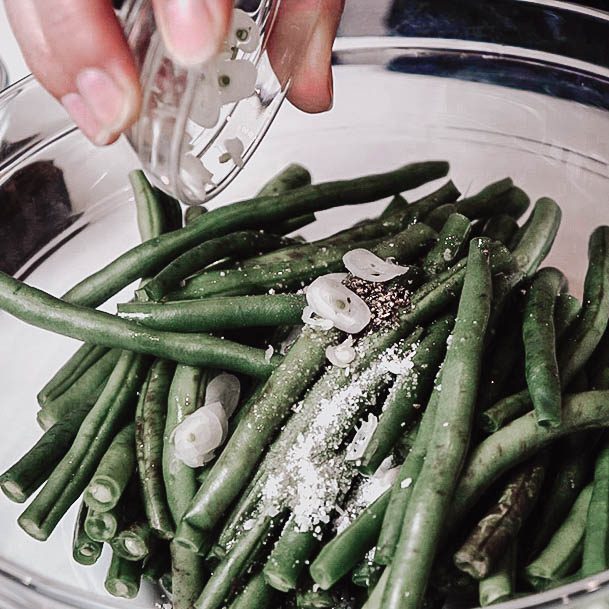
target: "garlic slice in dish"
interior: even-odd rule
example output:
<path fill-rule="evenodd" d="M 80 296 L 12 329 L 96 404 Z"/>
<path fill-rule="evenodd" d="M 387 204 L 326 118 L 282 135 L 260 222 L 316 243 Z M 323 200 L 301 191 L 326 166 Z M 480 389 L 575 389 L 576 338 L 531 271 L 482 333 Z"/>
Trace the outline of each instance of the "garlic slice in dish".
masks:
<path fill-rule="evenodd" d="M 225 163 L 231 161 L 238 167 L 244 167 L 244 161 L 243 156 L 245 149 L 244 144 L 240 138 L 232 138 L 225 140 L 224 145 L 226 152 L 221 154 L 219 158 L 220 163 Z"/>
<path fill-rule="evenodd" d="M 260 43 L 260 31 L 259 27 L 253 19 L 244 11 L 236 8 L 233 12 L 233 19 L 230 28 L 228 42 L 230 47 L 239 49 L 245 52 L 252 52 L 256 50 Z"/>
<path fill-rule="evenodd" d="M 225 441 L 228 434 L 228 418 L 221 402 L 214 402 L 206 405 L 202 408 L 208 409 L 216 418 L 220 424 L 222 428 L 223 433 L 221 443 Z"/>
<path fill-rule="evenodd" d="M 368 250 L 361 248 L 357 248 L 346 253 L 343 257 L 343 262 L 348 271 L 356 277 L 372 282 L 385 282 L 395 278 L 408 272 L 409 268 L 398 265 L 392 262 L 386 261 L 377 256 Z"/>
<path fill-rule="evenodd" d="M 224 432 L 222 425 L 216 414 L 206 407 L 202 407 L 187 417 L 177 426 L 171 438 L 174 443 L 176 457 L 186 465 L 193 468 L 200 467 L 208 461 L 210 453 L 221 445 Z"/>
<path fill-rule="evenodd" d="M 348 367 L 356 358 L 356 352 L 353 346 L 353 339 L 350 335 L 346 340 L 337 345 L 331 345 L 326 348 L 326 357 L 332 364 L 342 368 Z"/>
<path fill-rule="evenodd" d="M 217 85 L 220 96 L 220 100 L 221 104 L 225 104 L 239 101 L 247 98 L 254 94 L 257 78 L 257 71 L 256 67 L 252 62 L 245 60 L 227 60 L 216 63 L 216 71 Z"/>
<path fill-rule="evenodd" d="M 336 328 L 350 334 L 356 334 L 363 330 L 371 321 L 371 312 L 366 303 L 356 294 L 350 290 L 334 277 L 327 275 L 316 279 L 307 287 L 306 298 L 308 304 L 317 315 L 332 322 Z"/>
<path fill-rule="evenodd" d="M 362 458 L 375 430 L 378 424 L 378 419 L 374 414 L 370 413 L 367 420 L 363 421 L 360 428 L 357 431 L 353 439 L 347 448 L 345 459 L 348 461 L 356 461 Z"/>
<path fill-rule="evenodd" d="M 334 323 L 330 320 L 319 317 L 311 306 L 305 306 L 303 310 L 302 319 L 303 323 L 310 326 L 318 328 L 322 330 L 329 330 L 334 327 Z"/>
<path fill-rule="evenodd" d="M 241 385 L 239 380 L 235 375 L 227 373 L 221 373 L 213 378 L 208 384 L 206 388 L 204 400 L 205 405 L 211 404 L 216 402 L 220 402 L 228 419 L 234 413 L 239 401 Z"/>
<path fill-rule="evenodd" d="M 193 121 L 204 128 L 213 128 L 218 122 L 220 117 L 221 105 L 220 93 L 215 81 L 216 74 L 213 70 L 214 83 L 210 82 L 212 75 L 208 73 L 203 76 L 204 81 L 198 88 L 193 101 L 190 116 Z"/>

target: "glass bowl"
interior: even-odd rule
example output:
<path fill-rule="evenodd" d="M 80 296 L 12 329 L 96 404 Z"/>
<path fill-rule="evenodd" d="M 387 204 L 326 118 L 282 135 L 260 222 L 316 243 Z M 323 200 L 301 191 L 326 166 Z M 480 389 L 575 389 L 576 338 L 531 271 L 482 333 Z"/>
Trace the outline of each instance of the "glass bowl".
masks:
<path fill-rule="evenodd" d="M 484 9 L 469 1 L 462 12 L 449 2 L 423 2 L 380 2 L 371 9 L 365 0 L 350 0 L 335 51 L 335 106 L 327 115 L 307 116 L 284 104 L 273 126 L 248 165 L 212 205 L 245 198 L 282 167 L 297 161 L 310 168 L 316 182 L 389 169 L 416 160 L 445 159 L 451 162 L 451 177 L 466 195 L 493 181 L 510 175 L 534 199 L 545 194 L 557 199 L 565 216 L 549 263 L 566 270 L 574 292 L 581 293 L 587 239 L 594 226 L 609 221 L 609 70 L 601 47 L 609 45 L 609 15 L 601 11 L 564 2 L 499 1 Z M 58 296 L 138 241 L 134 207 L 127 177 L 128 170 L 138 167 L 138 159 L 124 138 L 106 149 L 93 148 L 73 126 L 61 108 L 31 79 L 24 79 L 0 95 L 0 186 L 15 177 L 26 177 L 25 183 L 37 185 L 61 170 L 65 184 L 43 200 L 21 196 L 15 205 L 0 197 L 0 263 L 4 270 Z M 163 602 L 152 589 L 143 590 L 137 602 L 118 602 L 105 595 L 102 583 L 107 558 L 94 567 L 80 567 L 70 560 L 73 510 L 46 544 L 31 540 L 15 524 L 22 507 L 1 498 L 0 503 L 0 609 L 39 609 L 127 607 L 146 609 Z M 0 355 L 3 405 L 0 411 L 0 470 L 12 464 L 37 437 L 35 393 L 77 346 L 75 341 L 33 329 L 0 313 Z M 609 572 L 558 589 L 506 603 L 505 609 L 547 605 L 604 606 L 609 603 Z M 379 210 L 381 202 L 319 213 L 317 222 L 301 231 L 306 238 L 322 237 Z M 110 311 L 130 294 L 127 289 L 103 306 Z M 586 31 L 593 31 L 599 46 L 586 45 Z M 430 38 L 430 32 L 441 32 L 441 38 Z"/>

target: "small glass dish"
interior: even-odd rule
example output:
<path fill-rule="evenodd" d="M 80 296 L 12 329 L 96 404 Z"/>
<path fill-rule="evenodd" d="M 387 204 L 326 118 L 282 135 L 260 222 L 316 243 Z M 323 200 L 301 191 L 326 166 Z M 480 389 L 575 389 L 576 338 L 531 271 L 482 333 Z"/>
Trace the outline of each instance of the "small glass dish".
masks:
<path fill-rule="evenodd" d="M 127 0 L 120 13 L 127 38 L 136 58 L 141 75 L 143 103 L 140 119 L 128 133 L 128 137 L 149 176 L 157 186 L 186 204 L 197 205 L 221 192 L 230 182 L 253 154 L 278 111 L 287 93 L 291 77 L 295 72 L 315 26 L 319 0 L 309 2 L 310 7 L 299 21 L 286 24 L 285 7 L 295 0 L 237 0 L 229 37 L 222 52 L 206 64 L 187 69 L 178 65 L 169 57 L 155 24 L 151 0 Z M 278 39 L 284 39 L 289 26 L 289 45 L 277 44 Z"/>

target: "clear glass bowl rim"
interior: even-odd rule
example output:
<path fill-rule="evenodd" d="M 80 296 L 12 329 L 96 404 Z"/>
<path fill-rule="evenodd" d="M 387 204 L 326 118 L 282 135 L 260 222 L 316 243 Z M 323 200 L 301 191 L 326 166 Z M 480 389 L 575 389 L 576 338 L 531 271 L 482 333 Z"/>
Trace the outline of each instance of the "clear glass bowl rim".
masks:
<path fill-rule="evenodd" d="M 126 607 L 125 602 L 83 591 L 69 585 L 57 582 L 40 574 L 36 574 L 0 556 L 0 606 L 13 608 L 52 609 L 117 609 Z M 571 603 L 593 603 L 609 595 L 609 570 L 548 591 L 530 595 L 495 605 L 498 609 L 521 609 Z M 389 47 L 415 51 L 454 51 L 476 47 L 499 52 L 492 43 L 473 43 L 455 40 L 425 38 L 421 39 L 381 36 L 377 37 L 345 38 L 337 41 L 336 50 L 366 51 L 376 48 Z M 529 51 L 520 48 L 508 49 L 502 47 L 501 52 L 526 61 L 532 59 L 554 65 L 566 65 L 570 69 L 605 81 L 609 80 L 609 69 L 555 55 Z M 8 83 L 8 75 L 0 59 L 0 107 L 12 98 L 13 90 L 31 84 L 35 79 L 28 75 L 2 91 L 2 85 Z M 71 128 L 57 133 L 55 137 L 47 137 L 36 146 L 37 151 L 70 134 L 75 129 Z M 0 171 L 0 176 L 10 174 L 10 167 L 18 164 L 24 159 L 17 157 Z M 128 606 L 134 609 L 151 609 L 137 601 L 130 601 Z M 567 2 L 555 2 L 568 9 L 582 10 L 577 6 Z M 542 0 L 539 4 L 554 4 L 553 0 Z M 609 22 L 609 12 L 600 14 Z M 534 0 L 520 0 L 527 3 Z M 598 11 L 591 9 L 598 16 Z"/>

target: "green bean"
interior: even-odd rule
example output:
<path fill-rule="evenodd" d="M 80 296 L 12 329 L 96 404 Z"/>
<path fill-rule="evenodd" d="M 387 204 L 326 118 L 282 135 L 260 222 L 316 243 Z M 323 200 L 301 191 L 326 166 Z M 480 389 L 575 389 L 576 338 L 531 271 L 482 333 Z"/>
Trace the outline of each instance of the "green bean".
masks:
<path fill-rule="evenodd" d="M 596 461 L 595 467 L 593 488 L 587 517 L 583 548 L 583 558 L 581 572 L 582 577 L 596 574 L 609 568 L 609 443 L 606 438 Z"/>
<path fill-rule="evenodd" d="M 492 240 L 508 245 L 518 230 L 519 226 L 516 220 L 512 216 L 502 213 L 490 217 L 484 224 L 482 231 L 482 235 Z"/>
<path fill-rule="evenodd" d="M 289 235 L 309 225 L 316 221 L 316 217 L 314 213 L 310 213 L 285 220 L 273 226 L 273 232 L 278 235 Z"/>
<path fill-rule="evenodd" d="M 201 387 L 207 386 L 207 374 L 196 368 L 178 365 L 175 371 L 168 395 L 168 407 L 163 442 L 163 457 L 162 466 L 168 505 L 174 521 L 179 527 L 173 542 L 195 553 L 199 552 L 203 545 L 204 541 L 202 533 L 190 525 L 182 519 L 199 486 L 195 470 L 187 466 L 178 459 L 175 453 L 175 446 L 172 440 L 172 435 L 177 427 L 186 417 L 194 412 L 200 405 Z"/>
<path fill-rule="evenodd" d="M 387 206 L 380 215 L 380 219 L 385 219 L 395 214 L 399 214 L 404 213 L 408 205 L 408 203 L 405 198 L 400 195 L 396 195 Z"/>
<path fill-rule="evenodd" d="M 467 450 L 472 424 L 472 417 L 476 401 L 486 329 L 489 317 L 492 294 L 492 283 L 487 240 L 477 239 L 470 243 L 465 279 L 452 341 L 448 348 L 442 374 L 442 384 L 430 444 L 434 449 L 428 452 L 408 504 L 400 537 L 396 548 L 383 598 L 383 609 L 404 609 L 420 607 L 443 525 Z"/>
<path fill-rule="evenodd" d="M 497 569 L 479 582 L 479 598 L 480 606 L 484 607 L 509 600 L 514 594 L 516 570 L 516 558 L 517 546 L 516 542 L 512 542 L 508 550 L 503 556 Z"/>
<path fill-rule="evenodd" d="M 174 531 L 174 524 L 169 510 L 163 478 L 162 458 L 163 452 L 163 436 L 166 422 L 168 393 L 175 368 L 174 363 L 163 360 L 156 360 L 151 367 L 138 401 L 135 419 L 135 440 L 140 487 L 147 519 L 153 531 L 163 539 L 172 539 Z"/>
<path fill-rule="evenodd" d="M 45 405 L 37 414 L 37 419 L 40 426 L 46 431 L 76 409 L 92 408 L 102 391 L 120 355 L 120 351 L 115 349 L 107 350 L 104 354 L 75 380 L 70 387 L 55 399 L 47 401 Z"/>
<path fill-rule="evenodd" d="M 456 211 L 472 220 L 476 218 L 488 218 L 494 216 L 499 211 L 512 217 L 517 220 L 525 213 L 529 206 L 530 200 L 528 196 L 520 188 L 513 186 L 505 188 L 512 180 L 506 179 L 490 185 L 474 196 L 457 201 L 456 206 Z"/>
<path fill-rule="evenodd" d="M 592 483 L 583 489 L 564 523 L 554 535 L 545 550 L 530 564 L 525 568 L 525 576 L 536 589 L 541 583 L 559 579 L 569 574 L 572 569 L 576 566 L 581 557 L 581 553 L 586 526 L 586 520 L 593 490 Z"/>
<path fill-rule="evenodd" d="M 152 535 L 151 529 L 147 522 L 136 521 L 129 524 L 126 528 L 122 530 L 111 540 L 110 544 L 114 552 L 126 560 L 137 561 L 141 561 L 147 558 L 151 551 Z"/>
<path fill-rule="evenodd" d="M 118 433 L 102 458 L 94 475 L 84 493 L 84 501 L 90 509 L 100 512 L 111 510 L 116 506 L 135 470 L 136 461 L 135 456 L 135 440 L 134 436 L 135 426 L 132 422 Z"/>
<path fill-rule="evenodd" d="M 206 298 L 219 295 L 234 295 L 258 293 L 274 290 L 283 290 L 295 287 L 300 288 L 305 283 L 321 275 L 344 270 L 343 255 L 354 248 L 351 242 L 342 244 L 321 247 L 313 254 L 291 262 L 286 269 L 286 262 L 280 262 L 252 267 L 222 271 L 208 271 L 192 278 L 182 289 L 170 294 L 170 299 Z M 382 258 L 394 257 L 401 262 L 413 262 L 434 242 L 436 234 L 424 224 L 416 224 L 408 227 L 402 232 L 379 241 L 360 244 Z"/>
<path fill-rule="evenodd" d="M 307 567 L 309 560 L 319 543 L 312 531 L 300 531 L 298 527 L 293 520 L 289 520 L 274 547 L 263 569 L 264 576 L 268 584 L 279 591 L 286 592 L 296 589 L 300 576 Z"/>
<path fill-rule="evenodd" d="M 171 291 L 178 288 L 183 280 L 200 271 L 217 260 L 235 255 L 253 255 L 280 247 L 282 243 L 281 238 L 258 231 L 241 231 L 206 241 L 198 245 L 179 256 L 166 265 L 163 269 L 136 291 L 137 300 L 144 302 L 149 300 L 158 301 Z"/>
<path fill-rule="evenodd" d="M 590 357 L 590 382 L 591 388 L 599 390 L 604 389 L 609 389 L 609 332 L 606 331 L 593 355 Z"/>
<path fill-rule="evenodd" d="M 519 534 L 522 525 L 529 515 L 539 497 L 545 474 L 547 459 L 544 456 L 526 464 L 513 473 L 503 488 L 499 499 L 476 525 L 466 540 L 454 555 L 454 562 L 457 568 L 478 580 L 486 578 L 499 567 L 501 559 Z"/>
<path fill-rule="evenodd" d="M 362 609 L 381 609 L 383 596 L 387 587 L 387 583 L 389 578 L 390 572 L 390 568 L 385 568 L 376 585 L 372 590 L 367 600 Z"/>
<path fill-rule="evenodd" d="M 104 512 L 96 512 L 92 510 L 88 510 L 84 525 L 85 532 L 90 538 L 97 542 L 108 542 L 113 539 L 117 532 L 119 527 L 119 519 L 118 510 L 112 510 Z"/>
<path fill-rule="evenodd" d="M 367 552 L 373 547 L 377 540 L 390 497 L 391 492 L 387 491 L 366 508 L 340 533 L 330 541 L 325 544 L 313 562 L 310 567 L 310 573 L 314 581 L 324 590 L 330 589 L 336 582 L 347 574 L 359 561 L 364 559 Z"/>
<path fill-rule="evenodd" d="M 125 560 L 114 551 L 105 582 L 105 588 L 112 596 L 129 599 L 133 599 L 137 597 L 140 587 L 143 569 L 143 563 Z"/>
<path fill-rule="evenodd" d="M 246 531 L 226 557 L 218 566 L 204 587 L 200 595 L 194 604 L 194 609 L 215 609 L 222 607 L 233 585 L 243 574 L 250 564 L 270 530 L 271 522 L 268 517 L 260 517 L 255 523 L 250 530 Z"/>
<path fill-rule="evenodd" d="M 490 436 L 476 447 L 471 454 L 462 475 L 454 497 L 448 529 L 461 519 L 486 489 L 500 476 L 508 470 L 558 439 L 567 435 L 581 431 L 609 426 L 609 414 L 606 408 L 609 391 L 590 391 L 565 397 L 563 403 L 563 422 L 559 428 L 541 428 L 536 425 L 535 415 L 531 412 L 517 419 Z"/>
<path fill-rule="evenodd" d="M 95 564 L 101 556 L 103 548 L 103 544 L 92 540 L 86 533 L 84 529 L 84 525 L 88 509 L 84 503 L 82 503 L 77 516 L 74 529 L 72 545 L 72 555 L 75 561 L 81 565 L 88 566 Z"/>
<path fill-rule="evenodd" d="M 563 441 L 558 443 L 556 452 L 560 457 L 555 467 L 556 471 L 550 485 L 544 491 L 544 500 L 540 505 L 535 518 L 531 518 L 530 532 L 525 533 L 522 538 L 528 541 L 525 548 L 528 556 L 537 555 L 547 544 L 553 534 L 564 520 L 580 492 L 589 481 L 594 461 L 596 447 L 598 439 L 598 432 L 584 432 L 567 436 Z"/>
<path fill-rule="evenodd" d="M 267 584 L 263 574 L 261 573 L 253 576 L 229 607 L 229 609 L 271 609 L 276 593 L 274 589 Z"/>
<path fill-rule="evenodd" d="M 526 298 L 523 323 L 523 338 L 525 350 L 525 367 L 528 391 L 535 410 L 538 424 L 542 426 L 559 426 L 561 421 L 561 387 L 556 352 L 556 339 L 554 323 L 555 302 L 557 296 L 566 286 L 567 281 L 564 275 L 556 269 L 548 267 L 537 272 L 533 279 Z"/>
<path fill-rule="evenodd" d="M 583 306 L 579 316 L 568 329 L 560 344 L 558 360 L 562 383 L 565 388 L 577 373 L 587 362 L 599 343 L 607 327 L 609 316 L 609 227 L 601 226 L 592 233 L 589 243 L 589 264 L 584 284 L 584 291 Z"/>
<path fill-rule="evenodd" d="M 435 191 L 424 197 L 412 203 L 406 208 L 403 220 L 404 224 L 412 223 L 420 221 L 429 214 L 436 208 L 442 205 L 455 202 L 461 194 L 455 185 L 452 181 L 451 180 Z"/>
<path fill-rule="evenodd" d="M 457 213 L 457 205 L 452 203 L 447 203 L 436 208 L 423 219 L 426 225 L 439 232 L 448 220 L 449 217 Z"/>
<path fill-rule="evenodd" d="M 560 339 L 577 317 L 581 309 L 581 303 L 574 297 L 567 293 L 562 293 L 557 296 L 555 306 L 555 326 L 557 333 L 557 338 Z"/>
<path fill-rule="evenodd" d="M 375 562 L 384 565 L 389 565 L 393 560 L 409 502 L 411 498 L 417 480 L 421 472 L 432 437 L 440 393 L 437 389 L 440 385 L 439 379 L 425 409 L 413 447 L 401 467 L 397 478 L 392 487 L 388 504 L 383 519 L 375 551 Z"/>
<path fill-rule="evenodd" d="M 206 240 L 249 228 L 262 228 L 292 217 L 333 207 L 371 202 L 421 185 L 429 181 L 444 176 L 448 171 L 448 164 L 443 162 L 430 162 L 414 164 L 380 175 L 303 187 L 280 196 L 260 197 L 218 208 L 203 215 L 196 221 L 182 229 L 156 238 L 133 248 L 99 271 L 81 282 L 64 295 L 64 300 L 71 303 L 92 307 L 97 306 L 137 279 L 154 274 L 176 257 Z"/>
<path fill-rule="evenodd" d="M 85 403 L 82 407 L 75 409 L 69 413 L 60 421 L 51 427 L 24 456 L 0 476 L 0 487 L 5 495 L 13 502 L 24 503 L 49 477 L 57 465 L 67 453 L 74 440 L 83 421 L 91 409 L 90 405 Z"/>
<path fill-rule="evenodd" d="M 326 360 L 325 348 L 336 341 L 337 331 L 319 332 L 306 327 L 275 372 L 267 382 L 257 402 L 239 424 L 219 457 L 213 465 L 209 475 L 197 493 L 186 516 L 187 522 L 206 531 L 212 531 L 220 517 L 244 488 L 269 442 L 290 413 L 292 406 L 315 379 Z"/>
<path fill-rule="evenodd" d="M 416 349 L 412 358 L 412 366 L 407 373 L 397 378 L 386 399 L 379 422 L 371 436 L 358 467 L 365 474 L 372 475 L 391 451 L 408 424 L 416 415 L 422 404 L 426 402 L 433 386 L 433 381 L 446 352 L 446 343 L 454 324 L 454 316 L 448 315 L 440 318 L 431 324 L 428 332 Z"/>
<path fill-rule="evenodd" d="M 173 609 L 192 609 L 204 586 L 205 574 L 202 558 L 196 554 L 171 542 L 172 584 L 172 605 Z"/>
<path fill-rule="evenodd" d="M 107 352 L 107 348 L 89 344 L 83 344 L 55 374 L 40 391 L 37 396 L 37 400 L 40 406 L 44 407 L 46 403 L 57 398 L 61 395 Z"/>
<path fill-rule="evenodd" d="M 562 213 L 559 207 L 551 198 L 541 198 L 536 203 L 529 219 L 516 235 L 517 243 L 513 249 L 514 258 L 522 271 L 529 276 L 533 275 L 552 247 L 561 221 Z"/>
<path fill-rule="evenodd" d="M 71 305 L 13 279 L 4 273 L 0 273 L 0 308 L 12 315 L 35 326 L 85 341 L 157 356 L 187 364 L 215 367 L 257 376 L 265 376 L 274 368 L 279 358 L 275 356 L 272 362 L 267 361 L 263 350 L 255 349 L 210 336 L 193 334 L 189 335 L 157 331 L 150 329 L 143 331 L 140 325 L 113 316 L 103 312 Z"/>
<path fill-rule="evenodd" d="M 301 187 L 307 186 L 311 184 L 312 178 L 310 172 L 304 166 L 294 163 L 289 165 L 280 172 L 261 188 L 257 195 L 258 197 L 273 196 L 281 195 Z"/>
<path fill-rule="evenodd" d="M 201 205 L 197 206 L 190 206 L 185 210 L 184 215 L 184 223 L 186 226 L 191 224 L 196 221 L 204 214 L 208 212 L 208 209 L 204 206 Z"/>
<path fill-rule="evenodd" d="M 465 245 L 469 239 L 471 231 L 471 224 L 468 218 L 457 213 L 449 216 L 440 231 L 438 236 L 438 240 L 434 247 L 429 251 L 423 262 L 423 268 L 428 274 L 432 275 L 446 270 L 455 263 L 462 253 Z"/>
<path fill-rule="evenodd" d="M 142 241 L 146 241 L 164 233 L 180 228 L 182 223 L 182 213 L 179 203 L 175 200 L 152 186 L 141 170 L 135 170 L 129 173 L 129 178 L 134 194 L 137 216 L 137 222 Z"/>
<path fill-rule="evenodd" d="M 274 327 L 286 325 L 295 325 L 300 323 L 306 300 L 304 296 L 296 294 L 277 294 L 239 297 L 219 297 L 202 300 L 181 301 L 162 303 L 146 303 L 134 302 L 118 306 L 119 316 L 152 328 L 177 332 L 209 332 L 219 330 L 253 327 Z"/>
<path fill-rule="evenodd" d="M 147 367 L 147 361 L 140 356 L 125 352 L 121 357 L 105 388 L 97 402 L 85 419 L 69 451 L 52 473 L 43 489 L 19 518 L 19 524 L 26 532 L 36 539 L 43 540 L 47 539 L 67 510 L 84 490 L 101 458 L 106 451 L 133 403 Z"/>
<path fill-rule="evenodd" d="M 357 586 L 369 589 L 373 588 L 378 582 L 383 571 L 383 567 L 375 562 L 373 558 L 374 551 L 372 551 L 371 555 L 363 559 L 352 571 L 351 580 Z"/>

